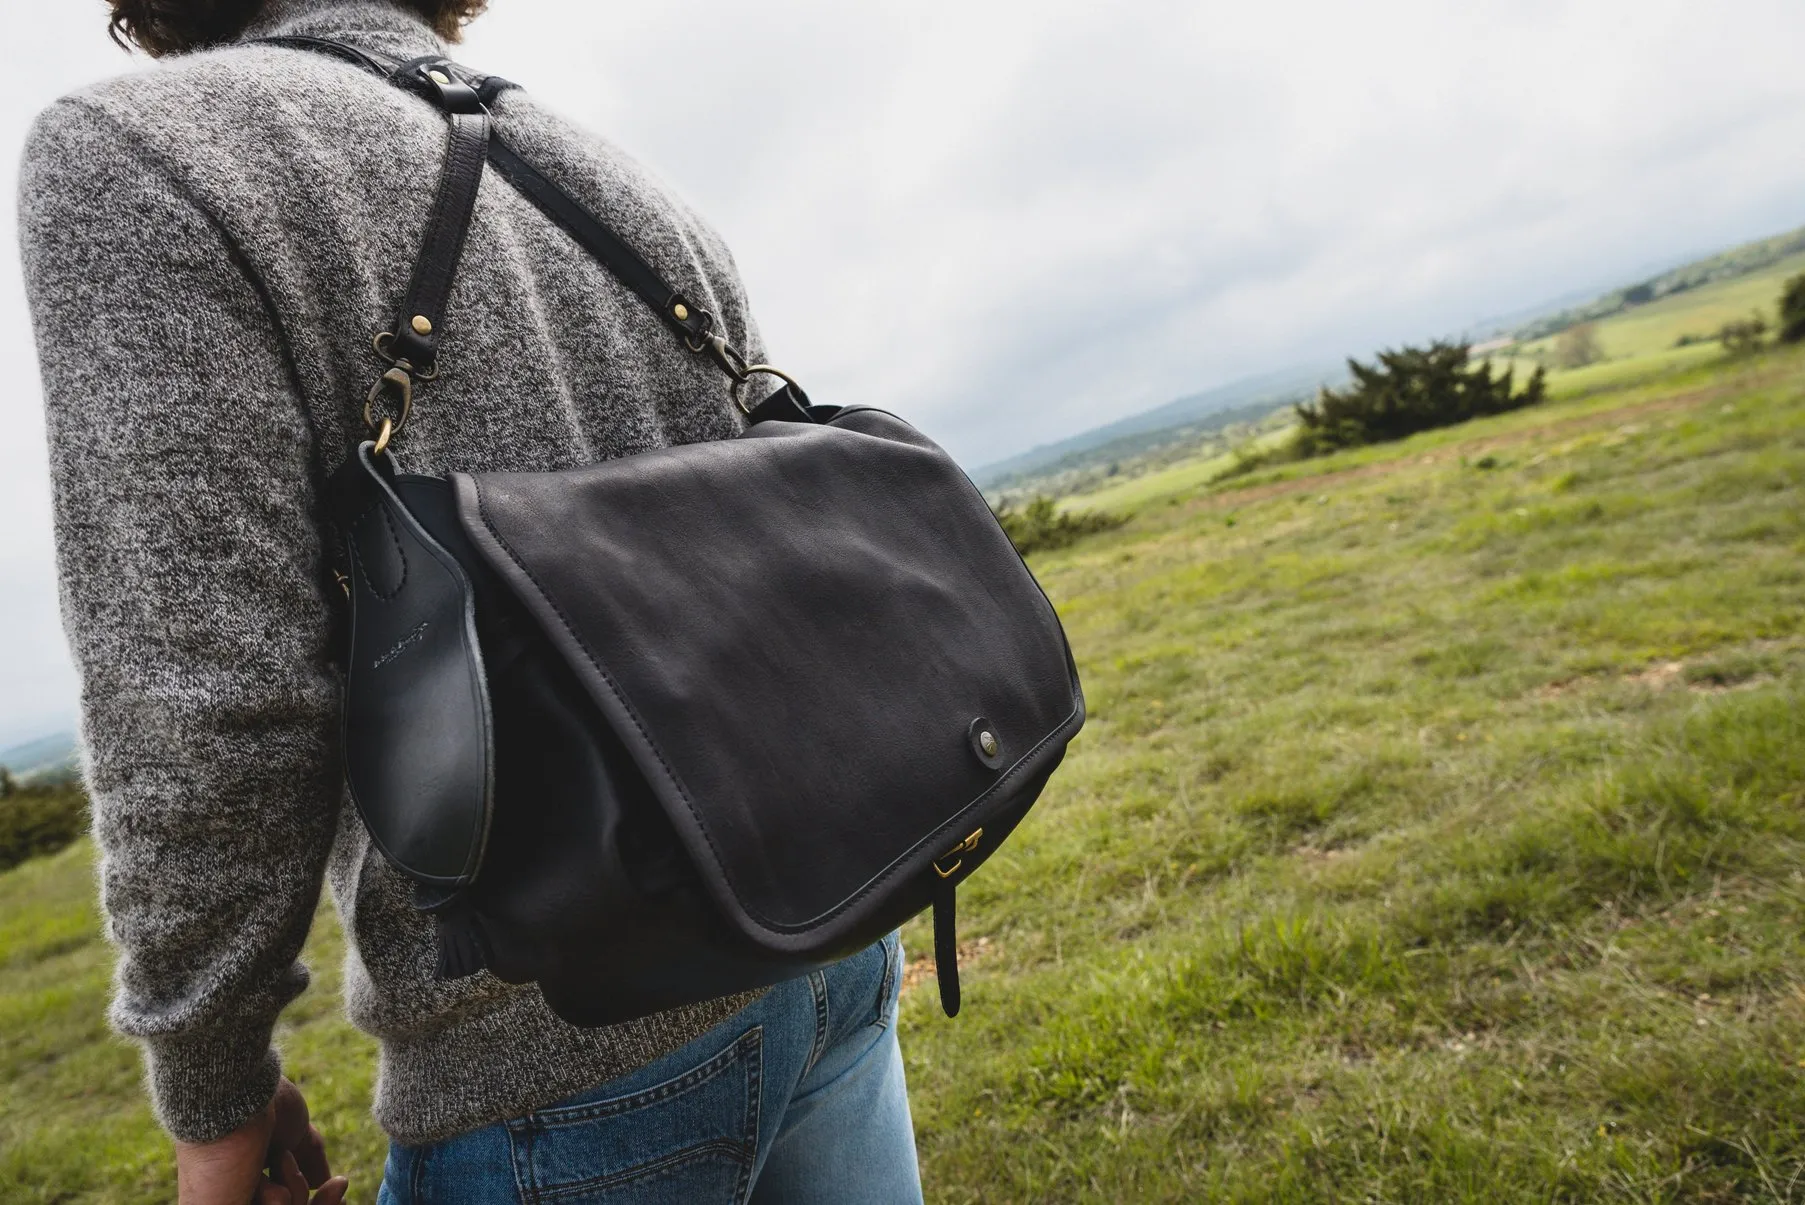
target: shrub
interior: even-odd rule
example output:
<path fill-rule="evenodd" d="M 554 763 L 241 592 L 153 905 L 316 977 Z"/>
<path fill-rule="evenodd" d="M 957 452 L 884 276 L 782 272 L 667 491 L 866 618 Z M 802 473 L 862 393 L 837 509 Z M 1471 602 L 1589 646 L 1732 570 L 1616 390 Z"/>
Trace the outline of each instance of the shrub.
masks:
<path fill-rule="evenodd" d="M 1069 545 L 1085 535 L 1119 526 L 1126 517 L 1103 511 L 1060 511 L 1050 497 L 1039 496 L 1020 509 L 1008 506 L 999 507 L 995 513 L 1000 524 L 1018 551 L 1025 556 L 1032 552 L 1059 548 Z"/>
<path fill-rule="evenodd" d="M 87 797 L 74 781 L 23 786 L 13 784 L 8 775 L 5 793 L 0 793 L 0 870 L 5 870 L 31 857 L 54 852 L 77 838 L 88 828 Z"/>
<path fill-rule="evenodd" d="M 1583 323 L 1569 328 L 1561 333 L 1555 343 L 1553 358 L 1556 368 L 1575 369 L 1604 359 L 1597 337 L 1595 323 Z"/>
<path fill-rule="evenodd" d="M 1718 337 L 1726 352 L 1735 355 L 1745 355 L 1758 350 L 1761 345 L 1763 336 L 1767 330 L 1767 324 L 1759 312 L 1754 312 L 1749 318 L 1725 323 L 1720 329 Z"/>
<path fill-rule="evenodd" d="M 1471 365 L 1468 345 L 1437 341 L 1425 349 L 1407 347 L 1380 353 L 1373 367 L 1348 360 L 1354 383 L 1341 390 L 1322 389 L 1316 401 L 1296 406 L 1300 425 L 1296 438 L 1297 455 L 1319 455 L 1341 448 L 1398 439 L 1423 431 L 1538 404 L 1545 397 L 1544 372 L 1539 366 L 1522 392 L 1513 392 L 1513 369 L 1494 377 L 1489 361 Z"/>
<path fill-rule="evenodd" d="M 1779 303 L 1779 340 L 1790 343 L 1805 340 L 1805 272 L 1787 281 Z"/>

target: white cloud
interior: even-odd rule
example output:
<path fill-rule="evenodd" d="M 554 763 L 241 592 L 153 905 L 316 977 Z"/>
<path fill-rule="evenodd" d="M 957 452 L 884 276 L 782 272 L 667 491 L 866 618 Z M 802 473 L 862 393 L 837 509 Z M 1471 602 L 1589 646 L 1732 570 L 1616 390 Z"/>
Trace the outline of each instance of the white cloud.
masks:
<path fill-rule="evenodd" d="M 1706 9 L 1669 0 L 1214 3 L 943 0 L 650 5 L 494 0 L 460 57 L 509 76 L 640 155 L 700 206 L 733 244 L 773 353 L 823 400 L 872 402 L 900 409 L 974 465 L 1238 376 L 1432 334 L 1590 285 L 1608 285 L 1656 262 L 1805 223 L 1804 9 L 1785 0 L 1735 0 Z M 11 386 L 0 401 L 5 596 L 0 603 L 0 734 L 67 692 L 50 598 L 36 401 L 8 213 L 0 270 L 0 357 Z M 28 111 L 81 80 L 118 67 L 91 5 L 39 5 L 4 51 L 15 102 L 0 119 L 6 191 Z"/>

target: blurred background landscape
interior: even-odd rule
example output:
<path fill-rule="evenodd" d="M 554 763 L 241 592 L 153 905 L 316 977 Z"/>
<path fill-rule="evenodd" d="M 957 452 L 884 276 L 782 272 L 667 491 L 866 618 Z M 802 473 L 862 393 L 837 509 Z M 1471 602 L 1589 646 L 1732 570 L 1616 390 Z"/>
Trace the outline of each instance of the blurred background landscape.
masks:
<path fill-rule="evenodd" d="M 1030 822 L 963 892 L 967 1010 L 953 1023 L 937 1015 L 926 929 L 911 926 L 903 1037 L 930 1201 L 1805 1201 L 1805 333 L 1805 81 L 1805 14 L 1778 5 L 1478 6 L 1381 5 L 1356 16 L 1300 3 L 1253 15 L 1192 4 L 1127 16 L 1092 7 L 877 10 L 836 30 L 824 5 L 778 5 L 761 24 L 723 11 L 700 45 L 728 59 L 728 38 L 789 58 L 805 85 L 735 67 L 674 113 L 648 114 L 630 51 L 669 49 L 682 34 L 659 18 L 515 12 L 502 0 L 460 54 L 551 94 L 670 174 L 728 233 L 778 356 L 820 395 L 889 405 L 947 443 L 985 491 L 1065 618 L 1093 717 Z M 13 594 L 0 667 L 0 1200 L 163 1200 L 170 1160 L 139 1093 L 137 1057 L 104 1024 L 110 958 L 99 929 L 73 739 L 71 679 L 55 633 L 37 396 L 17 301 L 4 318 L 14 529 L 1 549 Z M 362 1200 L 373 1200 L 383 1144 L 367 1113 L 375 1050 L 338 1012 L 342 937 L 327 907 L 310 942 L 314 987 L 286 1014 L 277 1040 Z M 48 97 L 121 62 L 99 51 L 27 74 Z M 95 13 L 65 5 L 43 36 L 94 42 Z M 750 147 L 781 151 L 781 182 L 754 171 Z M 978 113 L 950 126 L 936 87 Z"/>

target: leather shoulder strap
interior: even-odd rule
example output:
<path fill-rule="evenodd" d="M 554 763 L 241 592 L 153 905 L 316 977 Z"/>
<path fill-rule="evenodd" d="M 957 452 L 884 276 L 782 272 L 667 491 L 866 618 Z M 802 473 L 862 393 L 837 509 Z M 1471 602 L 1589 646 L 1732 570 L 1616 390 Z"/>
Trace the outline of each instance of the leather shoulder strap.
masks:
<path fill-rule="evenodd" d="M 663 279 L 634 248 L 618 236 L 611 228 L 543 175 L 499 137 L 489 144 L 488 157 L 492 166 L 640 298 L 697 351 L 699 342 L 713 334 L 713 317 Z"/>
<path fill-rule="evenodd" d="M 324 53 L 346 60 L 434 103 L 447 115 L 452 127 L 451 144 L 423 246 L 401 315 L 392 334 L 392 352 L 429 376 L 436 351 L 434 339 L 462 246 L 485 160 L 633 292 L 695 351 L 705 351 L 704 342 L 716 333 L 714 317 L 673 286 L 601 219 L 555 184 L 496 134 L 487 118 L 487 107 L 501 92 L 517 86 L 498 77 L 474 75 L 439 55 L 424 56 L 391 66 L 361 49 L 328 39 L 304 36 L 262 38 L 259 42 Z"/>
<path fill-rule="evenodd" d="M 422 241 L 398 317 L 390 330 L 376 335 L 377 351 L 411 376 L 430 381 L 437 373 L 438 342 L 446 307 L 471 221 L 492 136 L 492 125 L 485 100 L 477 88 L 457 78 L 441 56 L 430 56 L 389 67 L 360 49 L 326 39 L 307 37 L 266 38 L 267 43 L 332 54 L 428 99 L 447 116 L 449 127 L 448 147 Z M 411 382 L 402 397 L 404 406 L 411 401 Z"/>
<path fill-rule="evenodd" d="M 697 354 L 707 353 L 734 381 L 734 400 L 755 420 L 759 413 L 740 401 L 739 388 L 756 372 L 779 376 L 788 384 L 791 409 L 807 415 L 807 398 L 787 375 L 767 365 L 750 365 L 719 331 L 717 318 L 674 287 L 624 238 L 516 151 L 494 129 L 487 108 L 500 93 L 516 86 L 498 77 L 477 75 L 437 54 L 394 63 L 347 44 L 318 37 L 286 36 L 262 39 L 258 42 L 336 56 L 431 102 L 445 114 L 450 126 L 450 143 L 423 241 L 396 324 L 375 336 L 376 349 L 392 365 L 372 389 L 364 414 L 373 431 L 397 432 L 407 419 L 415 380 L 431 380 L 437 373 L 437 356 L 444 315 L 487 162 L 635 294 Z"/>
<path fill-rule="evenodd" d="M 491 119 L 473 89 L 461 84 L 440 85 L 434 80 L 435 89 L 445 94 L 440 100 L 450 123 L 448 148 L 424 236 L 397 321 L 381 351 L 412 364 L 419 373 L 430 378 L 436 371 L 439 332 L 473 214 L 492 135 Z"/>

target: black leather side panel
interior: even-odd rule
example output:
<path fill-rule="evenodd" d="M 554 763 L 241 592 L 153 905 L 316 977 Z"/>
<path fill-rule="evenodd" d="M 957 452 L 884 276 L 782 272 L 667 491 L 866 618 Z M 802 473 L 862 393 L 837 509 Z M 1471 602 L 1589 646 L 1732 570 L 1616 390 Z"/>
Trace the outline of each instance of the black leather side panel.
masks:
<path fill-rule="evenodd" d="M 351 633 L 346 672 L 344 743 L 347 777 L 352 797 L 375 843 L 400 869 L 421 882 L 454 887 L 471 881 L 480 866 L 489 822 L 491 787 L 491 727 L 483 662 L 477 640 L 470 582 L 458 564 L 412 517 L 366 444 L 342 472 L 336 499 L 339 527 L 348 547 L 350 565 Z"/>
<path fill-rule="evenodd" d="M 814 952 L 863 929 L 906 879 L 932 873 L 928 863 L 994 819 L 1018 819 L 1084 719 L 1082 699 L 1057 617 L 979 496 L 948 456 L 902 421 L 876 411 L 846 411 L 831 424 L 761 423 L 748 438 L 668 449 L 558 473 L 453 475 L 460 517 L 475 547 L 545 629 L 642 770 L 723 909 L 747 936 L 773 951 Z M 989 764 L 973 750 L 971 725 L 979 716 L 994 724 L 999 751 Z M 973 867 L 995 848 L 985 840 L 966 862 Z"/>

